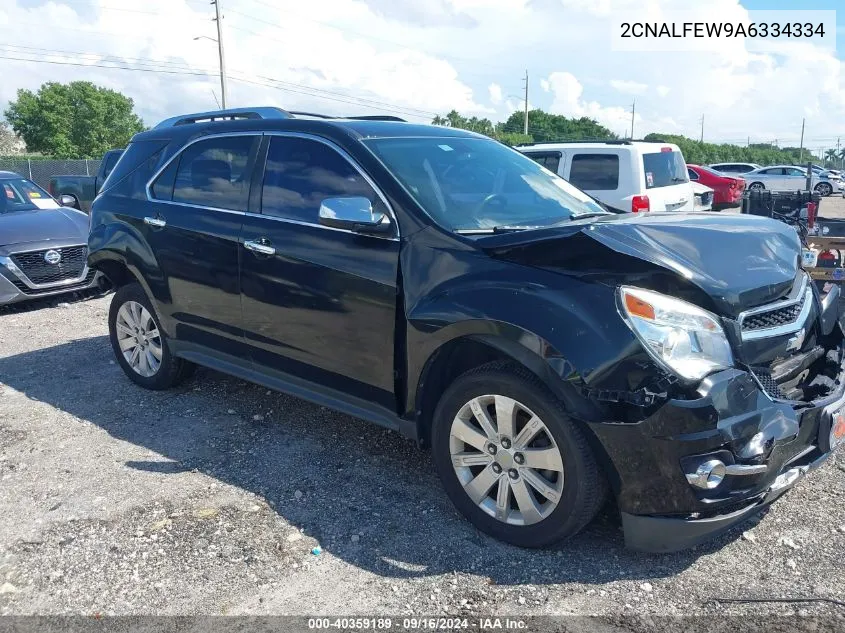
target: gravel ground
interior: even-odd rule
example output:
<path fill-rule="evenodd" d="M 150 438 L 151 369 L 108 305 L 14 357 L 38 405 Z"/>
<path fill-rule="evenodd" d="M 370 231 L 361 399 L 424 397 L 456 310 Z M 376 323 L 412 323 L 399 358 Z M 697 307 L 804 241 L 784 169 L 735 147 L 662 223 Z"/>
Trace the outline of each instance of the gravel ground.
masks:
<path fill-rule="evenodd" d="M 767 515 L 690 552 L 658 556 L 625 551 L 618 519 L 609 508 L 580 537 L 545 551 L 527 551 L 504 545 L 477 532 L 455 512 L 438 483 L 429 454 L 392 433 L 343 415 L 205 369 L 174 392 L 147 392 L 129 383 L 113 360 L 105 321 L 111 296 L 45 301 L 0 313 L 0 614 L 416 614 L 485 615 L 600 614 L 611 625 L 625 615 L 747 613 L 845 616 L 845 609 L 823 603 L 714 605 L 712 597 L 824 597 L 845 600 L 845 505 L 845 454 L 840 453 L 774 505 Z M 821 214 L 845 213 L 844 200 L 824 202 Z"/>

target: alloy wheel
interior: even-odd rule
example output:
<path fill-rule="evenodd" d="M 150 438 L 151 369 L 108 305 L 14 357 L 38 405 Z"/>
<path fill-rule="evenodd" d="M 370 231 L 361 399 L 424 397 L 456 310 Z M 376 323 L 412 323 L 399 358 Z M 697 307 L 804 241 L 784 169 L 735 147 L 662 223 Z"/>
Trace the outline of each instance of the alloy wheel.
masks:
<path fill-rule="evenodd" d="M 115 325 L 118 344 L 126 362 L 138 375 L 149 378 L 153 376 L 160 370 L 162 359 L 162 343 L 160 334 L 157 326 L 149 311 L 140 303 L 133 301 L 127 301 L 118 310 Z"/>
<path fill-rule="evenodd" d="M 453 468 L 465 492 L 479 508 L 491 516 L 507 524 L 524 526 L 540 522 L 553 512 L 561 500 L 564 482 L 564 470 L 561 452 L 548 428 L 538 416 L 519 401 L 500 395 L 484 395 L 473 398 L 462 407 L 453 420 L 450 431 L 450 450 Z"/>

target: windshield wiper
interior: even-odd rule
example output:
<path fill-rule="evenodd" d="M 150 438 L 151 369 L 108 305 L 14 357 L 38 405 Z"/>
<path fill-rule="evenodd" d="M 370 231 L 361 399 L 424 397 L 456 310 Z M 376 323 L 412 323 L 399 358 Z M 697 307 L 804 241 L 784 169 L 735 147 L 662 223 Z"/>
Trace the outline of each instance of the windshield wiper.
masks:
<path fill-rule="evenodd" d="M 540 227 L 524 226 L 510 226 L 505 225 L 500 226 L 466 229 L 455 229 L 455 233 L 464 235 L 487 234 L 495 234 L 521 231 L 533 228 L 538 228 Z"/>
<path fill-rule="evenodd" d="M 672 180 L 672 182 L 688 182 L 688 180 L 684 178 L 680 177 L 673 177 Z"/>
<path fill-rule="evenodd" d="M 575 214 L 570 217 L 569 220 L 577 220 L 587 218 L 603 216 L 610 215 L 614 215 L 609 212 L 589 212 L 587 213 L 579 214 Z"/>

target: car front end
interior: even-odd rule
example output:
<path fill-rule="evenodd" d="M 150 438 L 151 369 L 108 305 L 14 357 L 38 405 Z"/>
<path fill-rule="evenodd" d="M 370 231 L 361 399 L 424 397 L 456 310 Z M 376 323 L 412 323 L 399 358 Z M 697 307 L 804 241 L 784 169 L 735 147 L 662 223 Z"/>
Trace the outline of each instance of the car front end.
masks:
<path fill-rule="evenodd" d="M 762 510 L 826 460 L 845 437 L 845 350 L 841 326 L 838 289 L 822 299 L 807 275 L 802 270 L 784 298 L 744 311 L 735 318 L 717 317 L 691 305 L 685 309 L 677 299 L 661 298 L 660 294 L 634 289 L 620 289 L 620 301 L 630 304 L 620 310 L 627 322 L 640 321 L 644 329 L 638 336 L 650 355 L 679 378 L 679 384 L 667 392 L 665 401 L 636 425 L 593 425 L 615 468 L 621 484 L 618 495 L 628 547 L 648 551 L 672 551 L 692 546 Z M 630 446 L 638 446 L 633 460 Z M 688 384 L 700 380 L 693 389 Z"/>
<path fill-rule="evenodd" d="M 87 265 L 87 243 L 88 217 L 75 209 L 61 207 L 44 191 L 26 179 L 15 175 L 0 180 L 0 281 L 0 306 L 70 292 L 94 289 L 100 287 L 101 277 Z"/>
<path fill-rule="evenodd" d="M 787 225 L 761 217 L 708 215 L 601 218 L 560 238 L 516 236 L 499 239 L 495 255 L 570 276 L 592 282 L 573 295 L 590 293 L 590 305 L 577 308 L 586 315 L 582 323 L 596 323 L 591 336 L 585 324 L 579 337 L 590 347 L 569 349 L 560 375 L 568 385 L 580 383 L 580 392 L 596 412 L 580 417 L 590 432 L 620 509 L 627 546 L 640 551 L 667 552 L 688 548 L 711 538 L 765 508 L 823 462 L 845 439 L 845 348 L 837 287 L 823 297 L 799 264 L 801 249 L 797 235 Z M 550 345 L 564 347 L 567 328 L 557 328 Z"/>

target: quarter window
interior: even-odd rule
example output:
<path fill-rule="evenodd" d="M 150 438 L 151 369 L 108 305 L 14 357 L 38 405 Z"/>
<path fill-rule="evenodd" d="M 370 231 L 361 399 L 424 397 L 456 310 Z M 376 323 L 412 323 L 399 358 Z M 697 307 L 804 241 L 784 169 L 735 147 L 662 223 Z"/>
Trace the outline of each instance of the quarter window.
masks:
<path fill-rule="evenodd" d="M 550 152 L 538 153 L 527 153 L 526 155 L 550 171 L 556 174 L 558 173 L 559 165 L 561 157 L 561 152 Z"/>
<path fill-rule="evenodd" d="M 229 137 L 216 137 L 197 142 L 187 147 L 178 158 L 178 167 L 174 168 L 172 164 L 161 174 L 152 187 L 152 194 L 159 199 L 224 209 L 247 211 L 251 175 L 255 152 L 260 136 L 234 136 Z M 170 194 L 172 182 L 172 199 Z"/>
<path fill-rule="evenodd" d="M 273 136 L 270 140 L 262 190 L 262 213 L 273 216 L 316 224 L 321 203 L 325 198 L 358 196 L 368 198 L 375 209 L 382 205 L 379 197 L 363 176 L 340 153 L 323 143 L 305 138 Z"/>
<path fill-rule="evenodd" d="M 614 154 L 575 154 L 572 159 L 569 178 L 569 182 L 580 189 L 587 191 L 594 190 L 617 190 L 619 180 L 619 156 Z"/>

